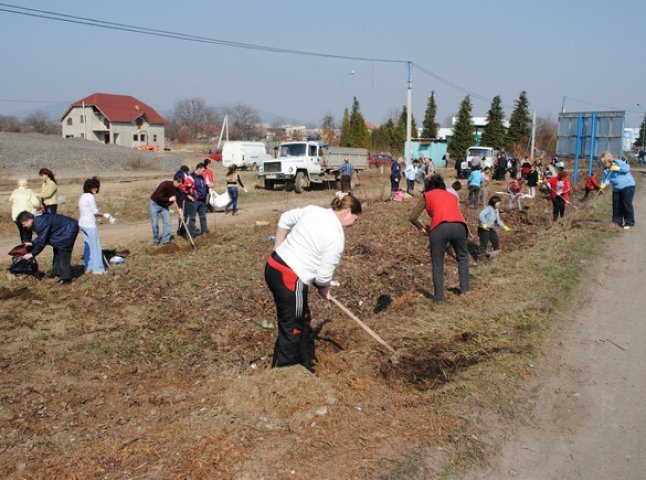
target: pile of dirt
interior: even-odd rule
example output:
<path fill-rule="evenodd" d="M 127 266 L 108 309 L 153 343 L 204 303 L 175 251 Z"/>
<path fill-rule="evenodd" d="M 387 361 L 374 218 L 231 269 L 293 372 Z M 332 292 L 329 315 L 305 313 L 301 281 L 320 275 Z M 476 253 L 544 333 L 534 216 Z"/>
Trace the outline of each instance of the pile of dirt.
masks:
<path fill-rule="evenodd" d="M 253 376 L 241 376 L 234 381 L 230 388 L 223 393 L 224 405 L 224 413 L 233 416 L 266 416 L 279 419 L 285 419 L 291 417 L 294 413 L 316 409 L 336 401 L 332 388 L 322 380 L 301 366 L 283 367 L 268 370 Z"/>

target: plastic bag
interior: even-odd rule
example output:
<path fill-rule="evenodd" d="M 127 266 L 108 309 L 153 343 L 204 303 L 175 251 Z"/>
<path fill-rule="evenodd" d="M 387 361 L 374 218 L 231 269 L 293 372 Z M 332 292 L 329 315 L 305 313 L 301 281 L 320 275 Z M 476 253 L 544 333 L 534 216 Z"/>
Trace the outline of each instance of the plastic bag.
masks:
<path fill-rule="evenodd" d="M 222 194 L 218 195 L 215 191 L 211 191 L 209 198 L 209 204 L 214 208 L 224 208 L 231 202 L 231 198 L 227 190 Z"/>

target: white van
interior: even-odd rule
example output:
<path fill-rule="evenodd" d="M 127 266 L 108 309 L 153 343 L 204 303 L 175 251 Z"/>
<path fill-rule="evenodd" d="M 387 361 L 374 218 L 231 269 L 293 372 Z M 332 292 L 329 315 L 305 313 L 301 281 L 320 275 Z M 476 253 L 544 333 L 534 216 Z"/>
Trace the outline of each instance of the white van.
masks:
<path fill-rule="evenodd" d="M 272 158 L 266 151 L 266 145 L 262 142 L 229 141 L 224 143 L 222 150 L 222 164 L 227 168 L 235 164 L 240 168 L 248 168 L 255 170 L 263 165 L 263 162 Z"/>

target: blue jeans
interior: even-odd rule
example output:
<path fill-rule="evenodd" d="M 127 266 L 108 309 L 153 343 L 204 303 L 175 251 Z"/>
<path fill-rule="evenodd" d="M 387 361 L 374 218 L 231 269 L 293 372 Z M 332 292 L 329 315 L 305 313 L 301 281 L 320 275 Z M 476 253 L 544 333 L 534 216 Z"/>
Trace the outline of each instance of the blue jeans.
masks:
<path fill-rule="evenodd" d="M 199 217 L 200 225 L 200 233 L 205 235 L 208 231 L 206 216 L 206 206 L 204 201 L 186 201 L 185 204 L 186 204 L 188 221 L 188 229 L 190 233 L 193 238 L 196 234 L 195 225 L 195 219 L 196 213 Z"/>
<path fill-rule="evenodd" d="M 153 238 L 153 243 L 158 244 L 160 241 L 159 232 L 158 215 L 162 215 L 163 231 L 162 243 L 169 243 L 171 240 L 171 234 L 170 230 L 171 222 L 169 209 L 156 204 L 153 200 L 149 200 L 149 211 L 151 219 Z"/>
<path fill-rule="evenodd" d="M 232 213 L 237 213 L 238 207 L 237 209 L 238 193 L 238 189 L 235 185 L 234 187 L 228 187 L 227 190 L 231 199 L 230 203 L 224 208 L 227 209 L 232 208 Z"/>
<path fill-rule="evenodd" d="M 101 273 L 105 271 L 102 251 L 99 239 L 98 230 L 96 227 L 92 228 L 87 228 L 81 227 L 80 229 L 83 236 L 84 246 L 84 264 L 86 272 Z"/>

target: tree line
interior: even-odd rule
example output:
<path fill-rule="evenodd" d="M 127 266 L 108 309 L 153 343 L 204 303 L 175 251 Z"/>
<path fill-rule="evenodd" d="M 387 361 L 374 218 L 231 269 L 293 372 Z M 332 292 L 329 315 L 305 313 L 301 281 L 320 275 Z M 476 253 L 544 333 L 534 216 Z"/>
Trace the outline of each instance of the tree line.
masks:
<path fill-rule="evenodd" d="M 406 137 L 406 123 L 407 111 L 405 105 L 396 115 L 392 115 L 385 122 L 369 131 L 360 109 L 358 101 L 355 96 L 351 111 L 345 110 L 340 128 L 338 142 L 339 146 L 365 148 L 375 151 L 385 151 L 397 156 L 403 154 Z M 484 146 L 489 146 L 499 150 L 504 149 L 518 155 L 526 154 L 531 133 L 531 122 L 527 93 L 523 90 L 514 104 L 509 123 L 509 128 L 505 128 L 505 116 L 500 95 L 494 97 L 487 114 L 487 124 L 483 131 L 480 143 Z M 448 151 L 453 158 L 464 158 L 467 149 L 476 143 L 476 134 L 472 118 L 472 103 L 468 95 L 462 100 L 457 114 L 452 136 L 448 145 Z M 551 118 L 540 118 L 537 123 L 537 147 L 552 153 L 556 146 L 556 124 Z M 422 126 L 421 138 L 437 139 L 440 125 L 436 120 L 437 108 L 434 90 L 428 98 Z M 333 144 L 335 140 L 333 134 L 334 118 L 328 114 L 323 121 L 324 138 Z M 412 137 L 417 138 L 417 126 L 413 115 L 412 120 Z"/>
<path fill-rule="evenodd" d="M 229 139 L 234 140 L 259 140 L 265 138 L 266 132 L 258 112 L 248 105 L 238 103 L 231 107 L 219 108 L 208 105 L 204 99 L 195 97 L 177 100 L 167 120 L 166 137 L 179 143 L 190 143 L 198 141 L 212 142 L 213 138 L 219 136 L 225 113 L 229 118 Z M 389 152 L 395 157 L 403 154 L 406 137 L 406 107 L 393 111 L 381 125 L 369 127 L 360 109 L 359 102 L 355 96 L 351 108 L 344 110 L 341 124 L 337 125 L 333 115 L 326 114 L 321 123 L 321 138 L 333 145 L 349 147 L 367 148 L 373 151 Z M 524 90 L 515 101 L 508 128 L 504 124 L 505 116 L 500 95 L 494 97 L 487 113 L 487 124 L 482 134 L 481 144 L 501 150 L 505 149 L 520 156 L 527 152 L 531 121 L 527 94 Z M 468 148 L 476 143 L 475 130 L 472 120 L 472 106 L 470 97 L 466 96 L 461 102 L 453 129 L 453 135 L 448 145 L 448 152 L 455 158 L 462 158 Z M 0 131 L 17 132 L 32 132 L 61 135 L 60 122 L 50 120 L 44 112 L 36 111 L 22 120 L 9 116 L 0 116 Z M 553 154 L 556 146 L 556 124 L 551 118 L 539 118 L 537 124 L 537 147 Z M 421 138 L 437 139 L 440 124 L 436 121 L 437 107 L 434 90 L 428 98 L 422 126 Z M 417 137 L 417 123 L 413 115 L 412 122 L 413 138 Z"/>
<path fill-rule="evenodd" d="M 21 120 L 14 116 L 8 115 L 0 115 L 0 131 L 4 132 L 21 133 L 35 133 L 61 135 L 62 129 L 61 123 L 57 121 L 52 121 L 46 113 L 41 111 L 35 111 Z"/>

